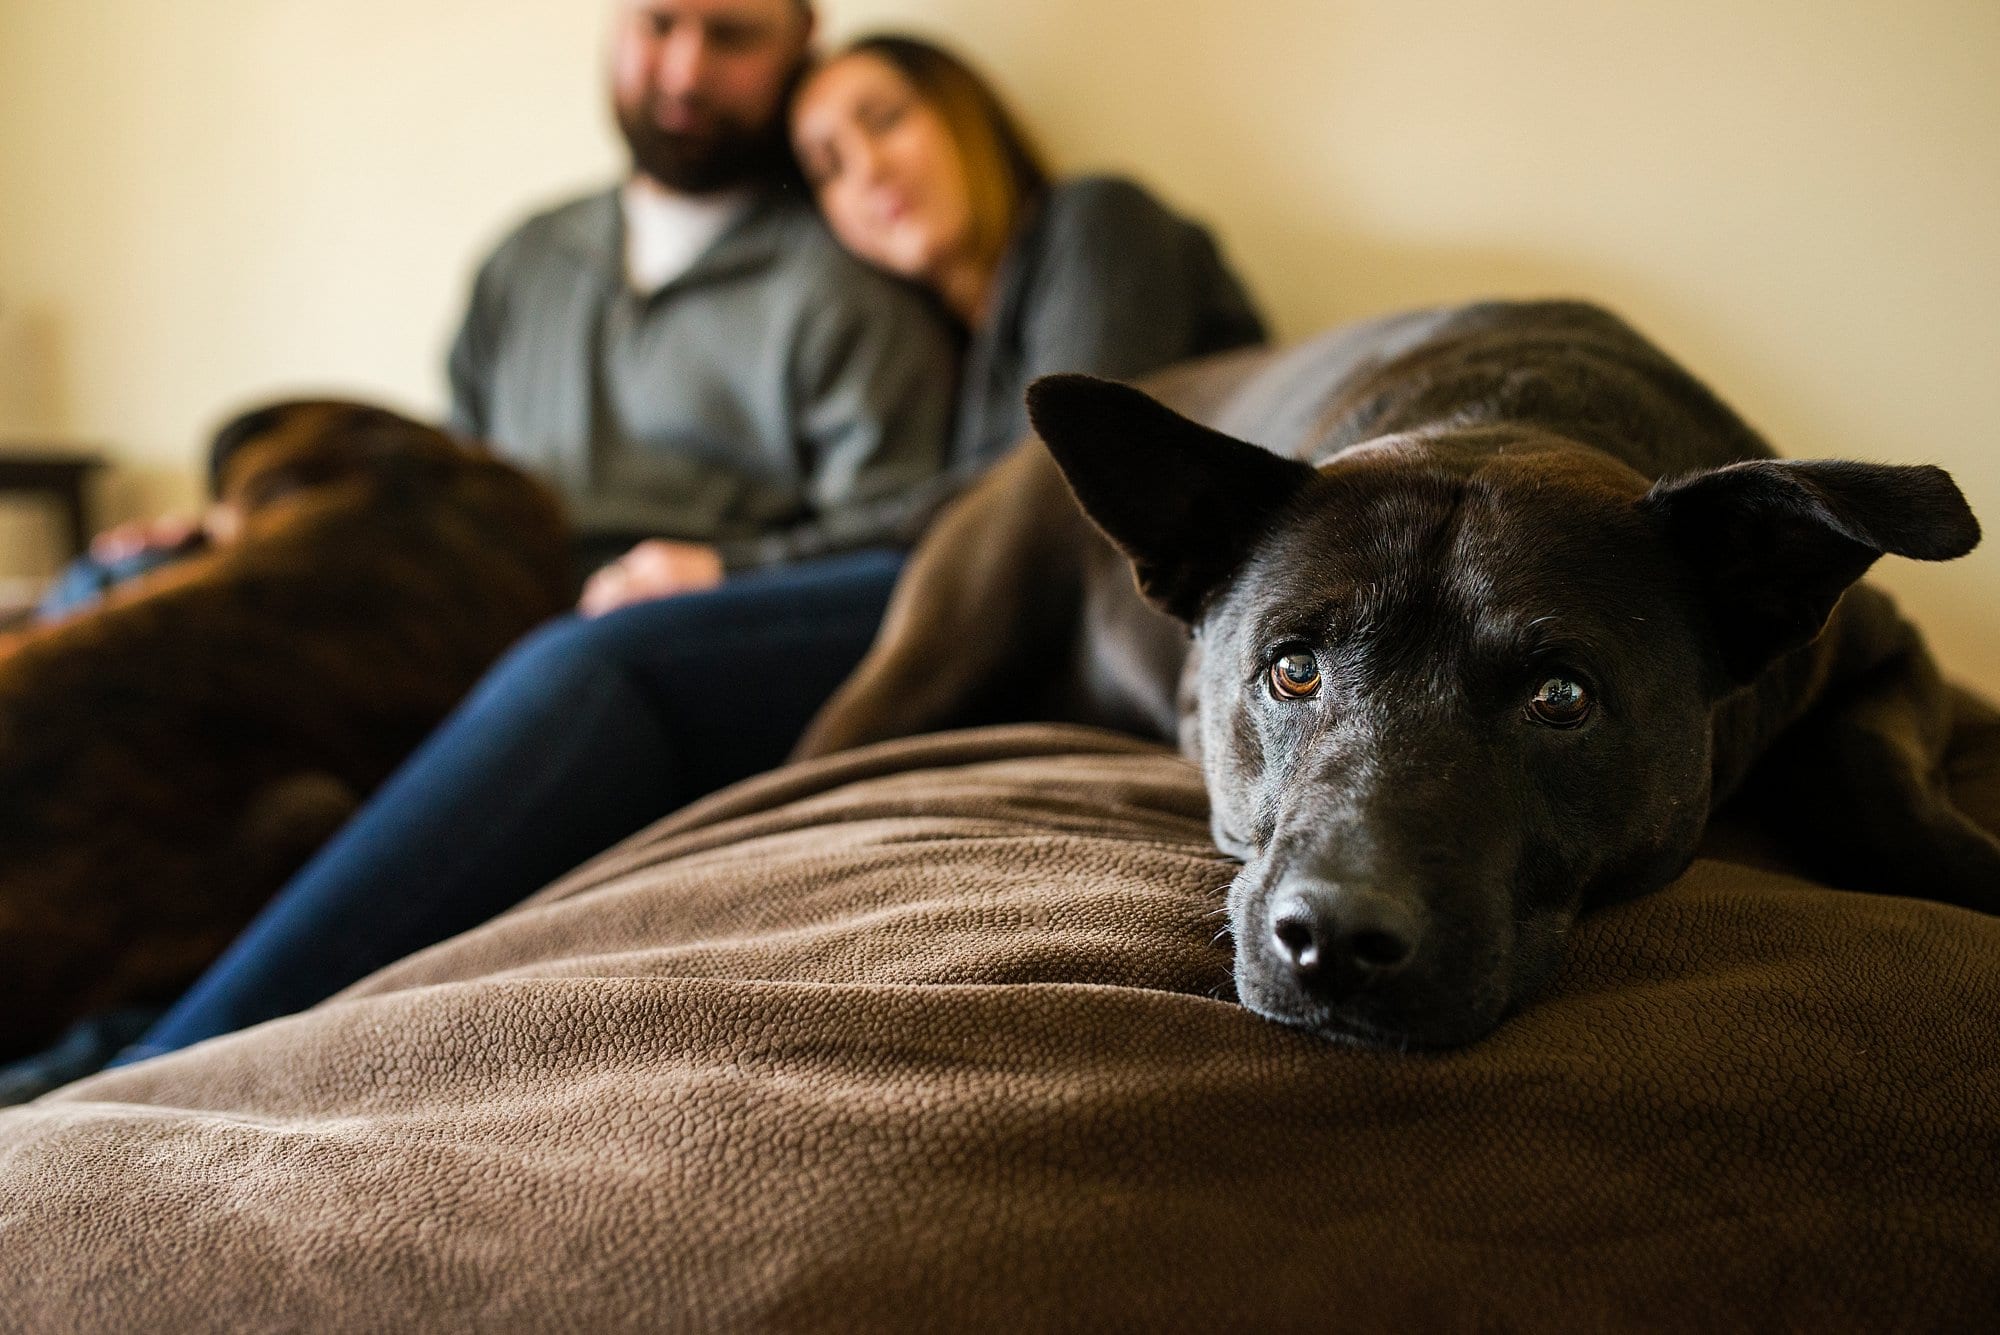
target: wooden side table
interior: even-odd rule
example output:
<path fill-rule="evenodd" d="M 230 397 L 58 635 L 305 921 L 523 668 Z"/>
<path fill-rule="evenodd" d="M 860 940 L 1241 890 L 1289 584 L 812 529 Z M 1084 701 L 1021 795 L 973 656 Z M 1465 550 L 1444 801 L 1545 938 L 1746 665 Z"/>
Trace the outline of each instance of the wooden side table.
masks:
<path fill-rule="evenodd" d="M 90 473 L 105 466 L 105 460 L 97 454 L 60 447 L 0 442 L 0 492 L 34 494 L 54 498 L 64 509 L 70 558 L 85 552 L 93 532 L 85 491 L 85 480 Z"/>

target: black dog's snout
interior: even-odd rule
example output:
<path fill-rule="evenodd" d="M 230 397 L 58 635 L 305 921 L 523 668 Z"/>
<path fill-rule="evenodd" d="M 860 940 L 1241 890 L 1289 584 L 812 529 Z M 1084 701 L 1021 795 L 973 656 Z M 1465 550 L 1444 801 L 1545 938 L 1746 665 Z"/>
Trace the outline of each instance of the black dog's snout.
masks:
<path fill-rule="evenodd" d="M 1375 891 L 1330 885 L 1290 888 L 1276 900 L 1271 917 L 1270 936 L 1275 949 L 1301 983 L 1319 990 L 1354 986 L 1399 972 L 1419 951 L 1421 930 L 1417 915 L 1400 901 Z"/>

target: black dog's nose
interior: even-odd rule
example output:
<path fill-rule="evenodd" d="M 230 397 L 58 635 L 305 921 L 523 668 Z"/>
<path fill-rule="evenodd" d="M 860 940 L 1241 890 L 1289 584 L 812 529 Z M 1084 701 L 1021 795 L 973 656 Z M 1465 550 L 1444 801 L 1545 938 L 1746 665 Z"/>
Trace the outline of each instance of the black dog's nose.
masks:
<path fill-rule="evenodd" d="M 1271 938 L 1280 956 L 1302 983 L 1320 986 L 1350 984 L 1385 977 L 1399 971 L 1418 952 L 1420 930 L 1416 914 L 1398 900 L 1370 890 L 1328 885 L 1289 890 L 1278 898 L 1271 917 Z"/>

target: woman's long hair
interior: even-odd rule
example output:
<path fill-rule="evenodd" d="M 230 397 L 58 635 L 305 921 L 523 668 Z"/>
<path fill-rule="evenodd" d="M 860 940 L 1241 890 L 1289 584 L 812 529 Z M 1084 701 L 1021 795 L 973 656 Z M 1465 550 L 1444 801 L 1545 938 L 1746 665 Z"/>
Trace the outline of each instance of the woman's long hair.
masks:
<path fill-rule="evenodd" d="M 901 34 L 879 34 L 854 41 L 842 54 L 872 53 L 895 68 L 940 115 L 959 150 L 967 173 L 973 218 L 973 245 L 980 260 L 997 263 L 1022 219 L 1048 186 L 1049 175 L 1033 142 L 987 82 L 959 57 L 925 40 Z"/>

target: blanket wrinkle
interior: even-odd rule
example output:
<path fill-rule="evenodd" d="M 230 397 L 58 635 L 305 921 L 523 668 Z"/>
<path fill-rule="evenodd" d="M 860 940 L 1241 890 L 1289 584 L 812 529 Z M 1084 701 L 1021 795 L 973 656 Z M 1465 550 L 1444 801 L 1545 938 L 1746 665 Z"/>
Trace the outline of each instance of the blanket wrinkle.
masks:
<path fill-rule="evenodd" d="M 1262 1020 L 1229 1002 L 1229 945 L 1212 937 L 1232 866 L 1208 844 L 1200 775 L 1178 756 L 1105 732 L 1035 725 L 928 736 L 776 771 L 658 823 L 500 918 L 384 970 L 313 1010 L 84 1081 L 0 1118 L 0 1328 L 65 1331 L 1298 1329 L 1980 1329 L 2000 1306 L 2000 921 L 1945 904 L 1824 889 L 1783 864 L 1756 832 L 1724 825 L 1668 890 L 1582 917 L 1552 988 L 1473 1048 L 1408 1055 L 1343 1048 Z M 1955 757 L 1960 805 L 1988 828 L 2000 827 L 2000 734 Z"/>

